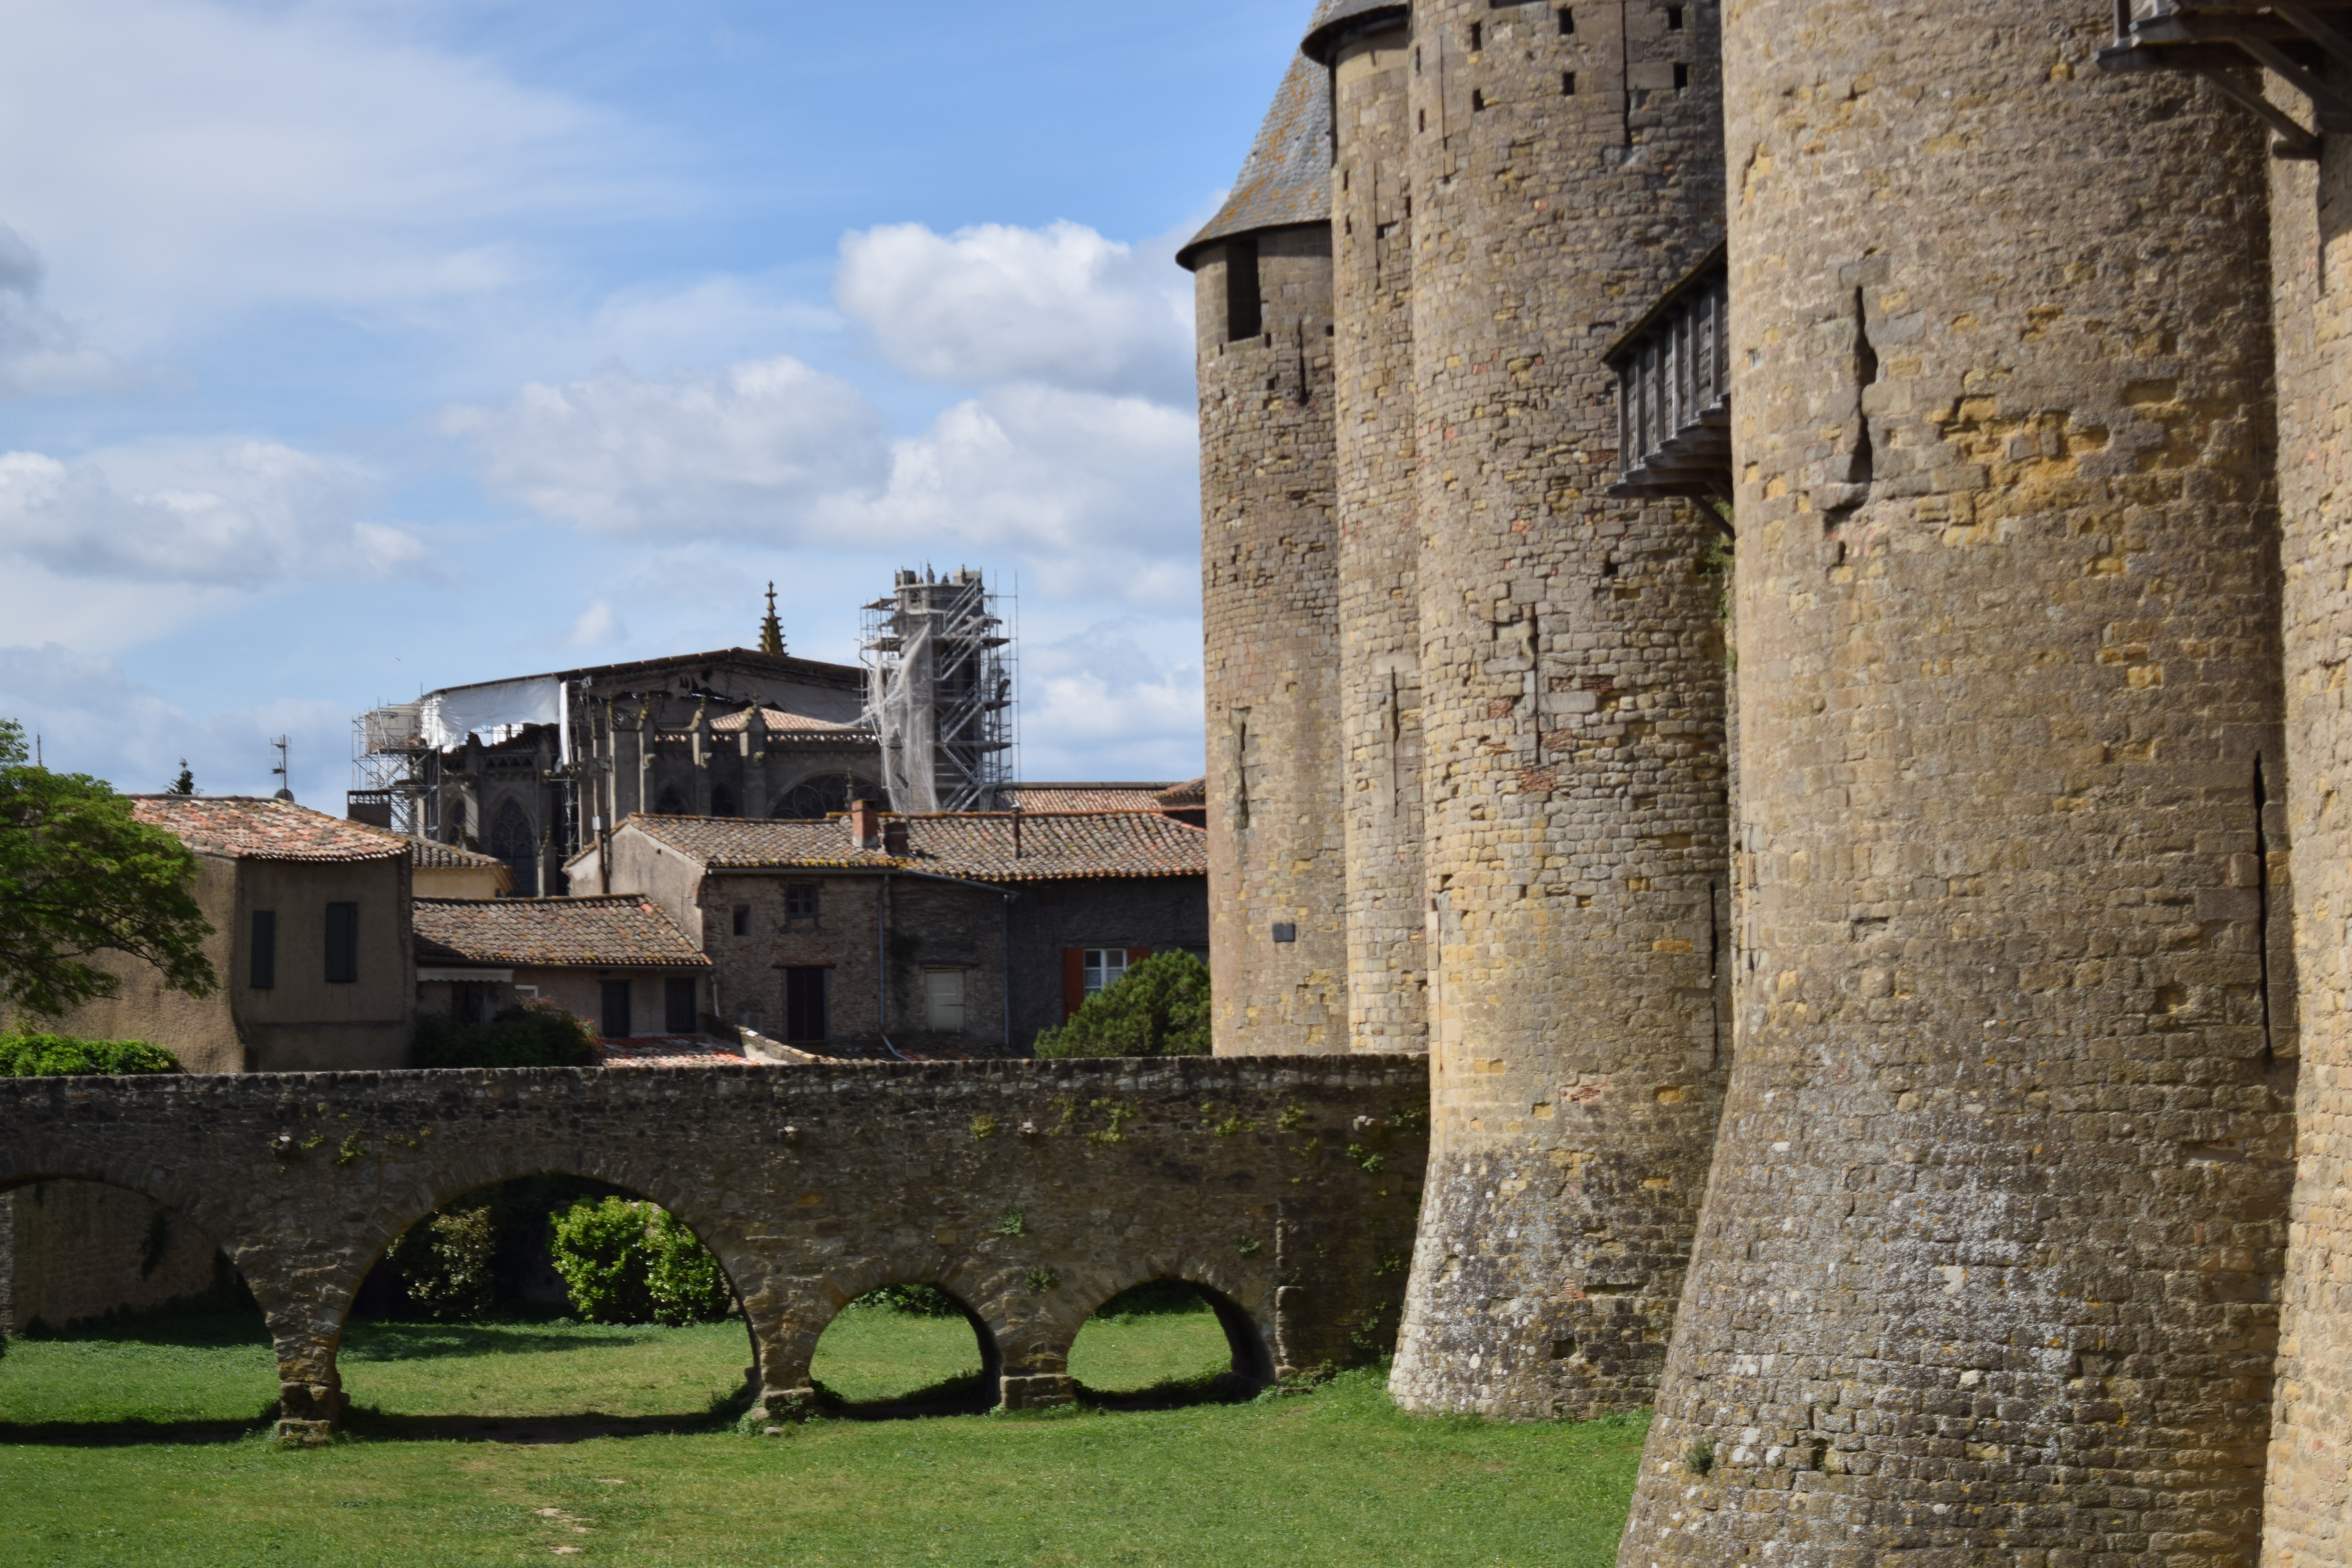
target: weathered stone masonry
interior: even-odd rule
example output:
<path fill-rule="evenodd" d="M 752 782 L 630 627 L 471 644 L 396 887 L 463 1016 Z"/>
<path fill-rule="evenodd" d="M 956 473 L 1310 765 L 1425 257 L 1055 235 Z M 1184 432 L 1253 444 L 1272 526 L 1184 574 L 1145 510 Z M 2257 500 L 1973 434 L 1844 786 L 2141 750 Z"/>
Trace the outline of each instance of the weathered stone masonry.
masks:
<path fill-rule="evenodd" d="M 1265 1378 L 1349 1361 L 1393 1334 L 1424 1159 L 1425 1062 L 1384 1057 L 1339 1060 L 1210 1058 L 950 1066 L 469 1072 L 0 1080 L 0 1193 L 48 1178 L 107 1183 L 160 1204 L 221 1244 L 259 1299 L 278 1349 L 285 1435 L 300 1439 L 328 1431 L 344 1405 L 335 1352 L 352 1298 L 373 1261 L 418 1219 L 469 1191 L 528 1174 L 567 1173 L 608 1181 L 660 1204 L 690 1226 L 719 1258 L 740 1296 L 758 1352 L 761 1398 L 781 1417 L 810 1400 L 809 1363 L 824 1328 L 850 1299 L 889 1282 L 935 1283 L 972 1312 L 1010 1407 L 1066 1402 L 1068 1350 L 1094 1308 L 1126 1288 L 1159 1278 L 1184 1279 L 1212 1292 L 1243 1373 Z"/>
<path fill-rule="evenodd" d="M 1726 41 L 1738 497 L 1743 888 L 1738 1054 L 1690 1277 L 1620 1563 L 1631 1568 L 1887 1563 L 2212 1568 L 2254 1561 L 2289 1175 L 2293 1037 L 2263 854 L 2282 851 L 2279 667 L 2263 143 L 2253 124 L 2194 79 L 2103 78 L 2091 65 L 2112 20 L 2104 7 L 1961 0 L 1922 18 L 1874 0 L 1739 0 Z"/>
<path fill-rule="evenodd" d="M 1413 352 L 1422 547 L 1418 572 L 1432 981 L 1433 1165 L 1393 1388 L 1407 1406 L 1520 1416 L 1585 1415 L 1646 1403 L 1663 1358 L 1727 1064 L 1715 957 L 1727 852 L 1722 655 L 1703 557 L 1714 531 L 1689 502 L 1612 502 L 1617 414 L 1603 348 L 1719 239 L 1722 184 L 1716 6 L 1647 4 L 1551 5 L 1424 0 L 1413 7 L 1410 75 Z"/>

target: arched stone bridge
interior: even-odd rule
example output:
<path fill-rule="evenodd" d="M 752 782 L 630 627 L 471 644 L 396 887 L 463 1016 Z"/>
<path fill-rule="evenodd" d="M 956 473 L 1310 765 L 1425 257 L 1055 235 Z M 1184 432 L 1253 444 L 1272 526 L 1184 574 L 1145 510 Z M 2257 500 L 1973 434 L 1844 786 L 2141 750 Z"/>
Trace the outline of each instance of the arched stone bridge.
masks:
<path fill-rule="evenodd" d="M 263 1306 L 279 1360 L 281 1436 L 299 1441 L 327 1434 L 343 1410 L 336 1352 L 349 1309 L 369 1268 L 412 1224 L 466 1193 L 516 1177 L 561 1173 L 604 1180 L 661 1205 L 694 1229 L 726 1268 L 750 1322 L 761 1401 L 782 1417 L 812 1399 L 808 1368 L 821 1332 L 848 1300 L 886 1283 L 933 1283 L 966 1304 L 1007 1407 L 1035 1407 L 1069 1398 L 1068 1351 L 1095 1308 L 1131 1285 L 1172 1277 L 1206 1288 L 1234 1345 L 1236 1369 L 1264 1378 L 1342 1363 L 1362 1345 L 1393 1339 L 1427 1145 L 1425 1058 L 1286 1057 L 904 1066 L 470 1071 L 0 1080 L 0 1192 L 39 1180 L 80 1179 L 130 1189 L 177 1212 L 219 1242 Z"/>

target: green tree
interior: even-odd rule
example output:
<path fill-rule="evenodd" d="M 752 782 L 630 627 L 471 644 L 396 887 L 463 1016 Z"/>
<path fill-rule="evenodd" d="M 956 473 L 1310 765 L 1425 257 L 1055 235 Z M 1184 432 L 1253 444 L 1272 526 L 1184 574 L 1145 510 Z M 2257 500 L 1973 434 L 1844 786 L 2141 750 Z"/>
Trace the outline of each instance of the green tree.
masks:
<path fill-rule="evenodd" d="M 136 822 L 130 803 L 100 781 L 29 765 L 21 725 L 0 719 L 0 1003 L 36 1016 L 54 1016 L 117 990 L 119 979 L 87 962 L 103 952 L 121 953 L 155 966 L 170 987 L 199 998 L 212 994 L 219 982 L 201 946 L 212 932 L 192 892 L 196 858 L 175 837 Z"/>
<path fill-rule="evenodd" d="M 420 1015 L 414 1043 L 413 1063 L 421 1068 L 564 1067 L 593 1065 L 598 1060 L 596 1037 L 585 1022 L 552 1005 L 529 1004 L 502 1013 L 489 1024 L 459 1025 L 444 1015 Z"/>
<path fill-rule="evenodd" d="M 186 758 L 180 759 L 180 770 L 173 783 L 167 793 L 181 796 L 194 796 L 196 792 L 192 771 Z"/>
<path fill-rule="evenodd" d="M 586 1321 L 597 1323 L 661 1323 L 671 1326 L 717 1320 L 727 1313 L 732 1294 L 716 1259 L 685 1225 L 654 1204 L 614 1196 L 577 1205 L 551 1223 L 551 1255 L 575 1311 Z"/>
<path fill-rule="evenodd" d="M 39 1032 L 0 1033 L 0 1077 L 120 1076 L 181 1072 L 179 1060 L 160 1047 L 141 1041 L 93 1041 Z"/>
<path fill-rule="evenodd" d="M 1192 954 L 1179 951 L 1157 954 L 1129 968 L 1121 979 L 1092 997 L 1063 1026 L 1041 1032 L 1034 1046 L 1037 1058 L 1211 1055 L 1211 983 L 1209 968 Z"/>
<path fill-rule="evenodd" d="M 432 1320 L 442 1321 L 478 1321 L 488 1316 L 494 1307 L 496 1237 L 490 1205 L 479 1203 L 467 1206 L 454 1205 L 431 1215 L 410 1229 L 393 1248 L 392 1262 L 401 1277 L 412 1304 Z"/>

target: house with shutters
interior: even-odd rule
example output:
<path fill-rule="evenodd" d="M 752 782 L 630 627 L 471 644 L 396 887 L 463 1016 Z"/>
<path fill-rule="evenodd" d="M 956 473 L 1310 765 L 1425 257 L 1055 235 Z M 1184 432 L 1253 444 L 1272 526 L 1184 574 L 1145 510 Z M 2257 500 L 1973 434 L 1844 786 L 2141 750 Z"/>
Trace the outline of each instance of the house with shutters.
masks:
<path fill-rule="evenodd" d="M 555 1005 L 590 1022 L 608 1045 L 701 1035 L 709 1002 L 712 963 L 658 907 L 640 897 L 587 897 L 572 899 L 416 899 L 413 908 L 419 1009 L 466 1023 L 484 1022 L 520 1004 Z"/>
<path fill-rule="evenodd" d="M 1035 1038 L 1146 955 L 1180 948 L 1207 958 L 1206 834 L 1161 810 L 894 815 L 860 802 L 847 813 L 809 821 L 635 816 L 564 867 L 575 892 L 631 897 L 659 909 L 710 965 L 711 1012 L 727 1023 L 814 1054 L 866 1059 L 1027 1057 Z"/>

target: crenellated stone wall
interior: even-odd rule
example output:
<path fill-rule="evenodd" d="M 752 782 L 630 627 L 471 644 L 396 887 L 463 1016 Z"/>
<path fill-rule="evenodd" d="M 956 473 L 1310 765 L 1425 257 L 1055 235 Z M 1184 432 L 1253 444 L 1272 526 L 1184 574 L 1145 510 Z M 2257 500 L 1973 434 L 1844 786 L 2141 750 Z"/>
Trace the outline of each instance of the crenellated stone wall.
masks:
<path fill-rule="evenodd" d="M 1723 184 L 1715 5 L 1492 5 L 1488 0 L 1423 0 L 1414 6 L 1409 82 L 1423 701 L 1433 1125 L 1431 1182 L 1391 1388 L 1407 1407 L 1517 1416 L 1587 1415 L 1647 1404 L 1665 1350 L 1728 1061 L 1717 962 L 1727 849 L 1722 652 L 1706 558 L 1716 529 L 1690 502 L 1614 502 L 1617 417 L 1605 347 L 1718 241 Z"/>
<path fill-rule="evenodd" d="M 1954 0 L 1929 25 L 1878 0 L 1738 0 L 1726 38 L 1741 689 L 1739 1041 L 1696 1250 L 1620 1562 L 1627 1568 L 1910 1563 L 2219 1568 L 2254 1562 L 2290 1170 L 2294 1041 L 2285 900 L 2272 895 L 2285 847 L 2263 142 L 2253 122 L 2194 78 L 2108 78 L 2093 68 L 2112 16 L 2017 0 Z"/>

